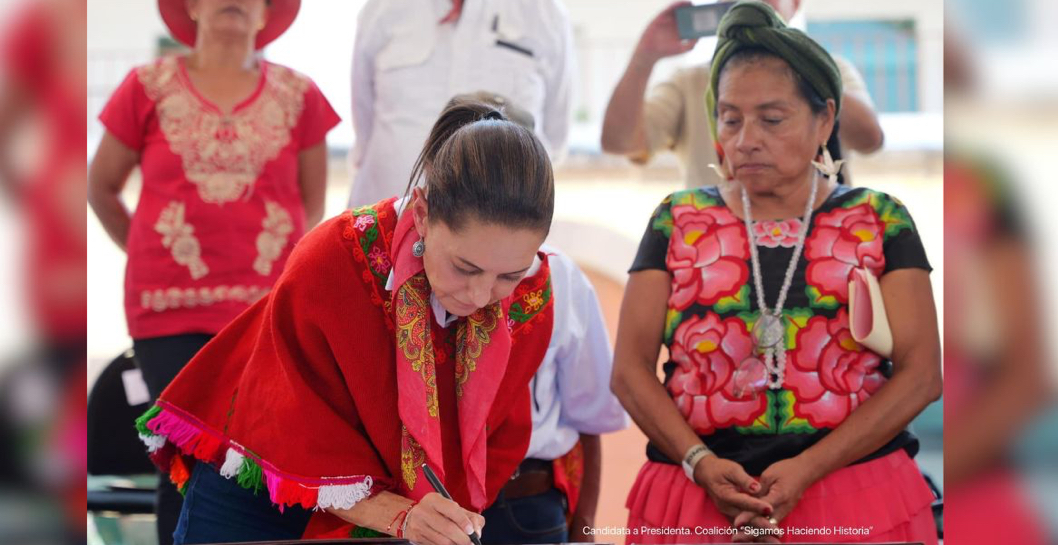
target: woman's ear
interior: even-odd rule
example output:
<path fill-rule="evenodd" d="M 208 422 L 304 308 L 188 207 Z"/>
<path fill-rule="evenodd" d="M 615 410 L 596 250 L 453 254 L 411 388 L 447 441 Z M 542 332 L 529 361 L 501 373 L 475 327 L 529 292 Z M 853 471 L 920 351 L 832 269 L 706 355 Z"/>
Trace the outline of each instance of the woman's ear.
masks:
<path fill-rule="evenodd" d="M 424 191 L 421 187 L 415 187 L 412 192 L 410 205 L 416 230 L 421 238 L 426 238 L 428 222 L 428 207 Z"/>
<path fill-rule="evenodd" d="M 823 147 L 828 142 L 834 129 L 836 118 L 836 101 L 833 99 L 827 99 L 826 104 L 826 110 L 820 117 L 819 134 Z"/>

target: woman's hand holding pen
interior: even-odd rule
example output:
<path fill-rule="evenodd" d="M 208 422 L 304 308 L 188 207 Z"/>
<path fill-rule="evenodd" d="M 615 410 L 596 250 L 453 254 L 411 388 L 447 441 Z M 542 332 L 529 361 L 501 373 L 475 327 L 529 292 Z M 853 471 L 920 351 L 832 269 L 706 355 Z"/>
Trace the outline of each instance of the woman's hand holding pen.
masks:
<path fill-rule="evenodd" d="M 403 538 L 421 545 L 471 545 L 470 533 L 476 532 L 479 536 L 486 520 L 480 514 L 463 509 L 456 502 L 446 499 L 440 493 L 433 492 L 424 496 L 407 514 L 405 518 Z"/>

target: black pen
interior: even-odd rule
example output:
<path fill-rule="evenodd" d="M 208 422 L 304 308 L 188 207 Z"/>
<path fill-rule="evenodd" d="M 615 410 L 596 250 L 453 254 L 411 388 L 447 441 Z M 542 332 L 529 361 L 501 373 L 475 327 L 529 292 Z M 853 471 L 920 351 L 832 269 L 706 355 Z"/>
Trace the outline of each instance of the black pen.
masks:
<path fill-rule="evenodd" d="M 431 468 L 424 462 L 422 469 L 425 476 L 437 493 L 441 494 L 445 498 L 452 501 L 452 498 Z M 476 531 L 472 531 L 469 536 L 474 545 L 482 545 L 479 537 Z"/>

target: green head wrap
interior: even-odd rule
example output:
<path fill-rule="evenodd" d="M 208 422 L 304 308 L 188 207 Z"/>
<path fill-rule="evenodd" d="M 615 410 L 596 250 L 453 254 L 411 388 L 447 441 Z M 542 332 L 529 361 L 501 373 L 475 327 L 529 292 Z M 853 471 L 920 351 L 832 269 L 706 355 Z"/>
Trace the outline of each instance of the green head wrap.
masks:
<path fill-rule="evenodd" d="M 747 48 L 761 48 L 773 53 L 784 60 L 824 99 L 835 99 L 836 111 L 840 111 L 842 88 L 842 79 L 836 64 L 826 50 L 800 30 L 787 27 L 778 14 L 767 4 L 754 0 L 742 0 L 728 10 L 721 20 L 718 32 L 718 39 L 711 66 L 711 81 L 706 97 L 706 107 L 710 122 L 710 129 L 715 143 L 717 134 L 716 101 L 721 70 L 728 59 L 739 50 Z"/>

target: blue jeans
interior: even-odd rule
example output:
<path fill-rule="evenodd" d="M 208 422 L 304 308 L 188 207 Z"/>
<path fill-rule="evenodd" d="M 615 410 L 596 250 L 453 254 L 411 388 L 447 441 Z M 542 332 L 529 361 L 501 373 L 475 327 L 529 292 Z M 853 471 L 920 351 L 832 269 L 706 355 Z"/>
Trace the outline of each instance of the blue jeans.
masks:
<path fill-rule="evenodd" d="M 268 541 L 300 539 L 313 512 L 303 508 L 287 506 L 282 513 L 272 503 L 266 490 L 260 489 L 255 496 L 253 491 L 243 488 L 233 479 L 227 479 L 219 475 L 215 469 L 204 463 L 196 463 L 188 484 L 174 538 L 174 544 L 211 543 L 252 541 Z"/>
<path fill-rule="evenodd" d="M 568 531 L 565 518 L 566 504 L 566 496 L 555 488 L 543 494 L 514 499 L 506 499 L 502 491 L 495 502 L 482 513 L 486 520 L 482 538 L 483 544 L 527 544 L 562 543 L 568 541 Z"/>

